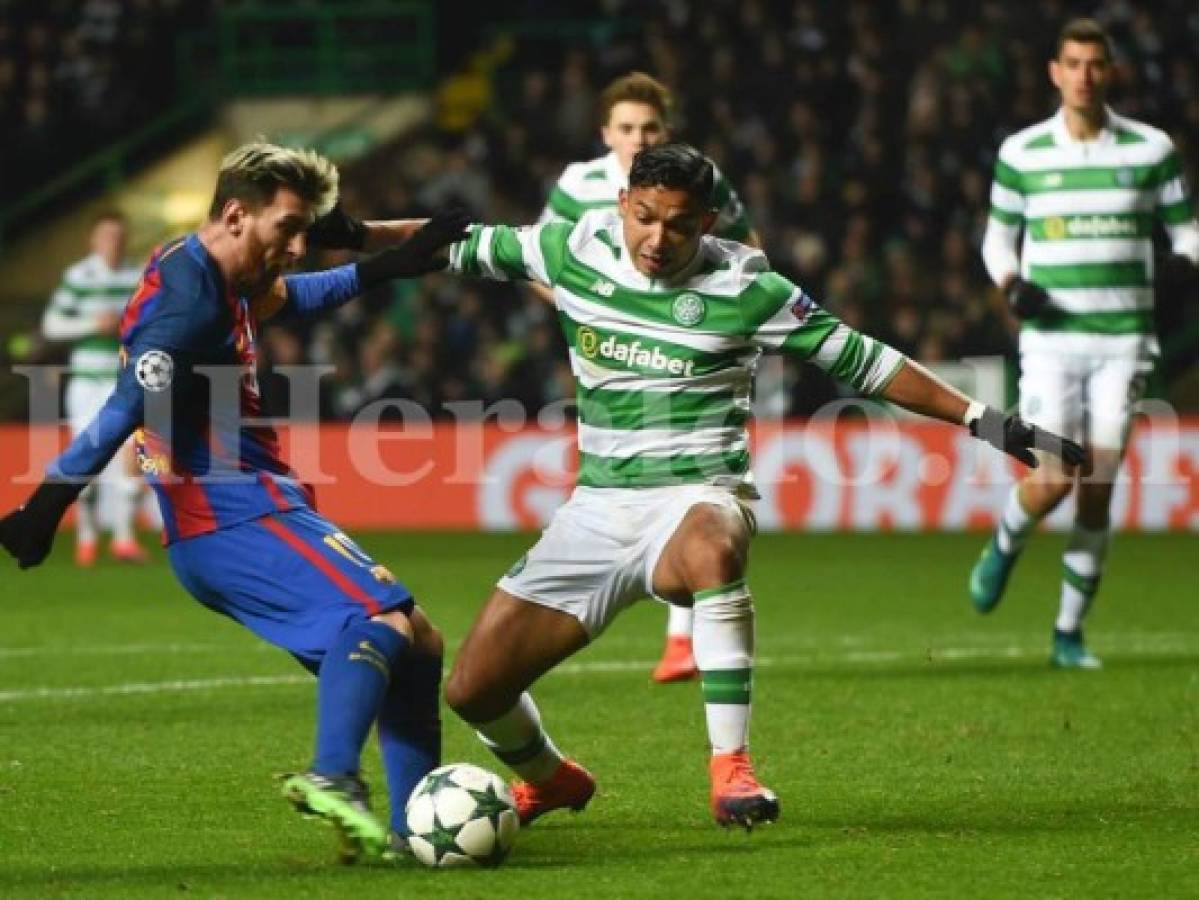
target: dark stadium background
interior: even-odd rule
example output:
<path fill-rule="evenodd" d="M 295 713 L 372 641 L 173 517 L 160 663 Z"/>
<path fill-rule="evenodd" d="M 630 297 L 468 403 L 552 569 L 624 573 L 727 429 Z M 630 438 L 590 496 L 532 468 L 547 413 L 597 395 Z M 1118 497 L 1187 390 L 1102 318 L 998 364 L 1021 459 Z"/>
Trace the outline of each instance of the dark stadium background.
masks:
<path fill-rule="evenodd" d="M 3 0 L 0 4 L 0 253 L 7 276 L 0 285 L 0 417 L 20 421 L 26 413 L 27 383 L 11 375 L 9 364 L 62 360 L 62 351 L 39 340 L 36 322 L 60 268 L 82 253 L 81 211 L 109 201 L 131 212 L 137 253 L 192 223 L 165 220 L 127 188 L 144 168 L 226 123 L 231 103 L 289 98 L 366 98 L 365 109 L 395 97 L 421 97 L 425 107 L 399 134 L 369 137 L 352 115 L 315 135 L 299 120 L 266 136 L 286 141 L 312 140 L 342 160 L 345 204 L 361 216 L 418 216 L 453 198 L 487 221 L 531 222 L 565 163 L 600 155 L 595 116 L 596 91 L 613 76 L 635 68 L 655 73 L 678 94 L 676 132 L 711 155 L 739 189 L 775 268 L 794 278 L 845 320 L 928 362 L 1014 352 L 1014 326 L 984 274 L 978 252 L 994 154 L 1003 136 L 1051 112 L 1054 100 L 1044 67 L 1056 29 L 1072 13 L 1094 14 L 1110 28 L 1117 46 L 1116 108 L 1170 132 L 1192 177 L 1199 161 L 1199 12 L 1186 0 L 1016 3 L 712 0 L 704 3 L 606 0 L 567 3 L 239 2 Z M 437 417 L 453 399 L 514 397 L 532 411 L 572 394 L 562 341 L 549 311 L 522 289 L 430 279 L 373 292 L 324 324 L 267 327 L 262 336 L 264 390 L 270 412 L 287 412 L 287 396 L 271 366 L 313 361 L 336 366 L 322 389 L 321 417 L 343 420 L 380 397 L 414 398 Z M 1158 304 L 1165 354 L 1150 391 L 1184 410 L 1199 407 L 1199 389 L 1186 365 L 1199 354 L 1199 306 L 1165 284 Z M 759 415 L 779 417 L 812 414 L 838 391 L 815 370 L 789 363 L 770 370 L 759 387 Z M 80 234 L 74 245 L 28 241 L 47 232 Z"/>

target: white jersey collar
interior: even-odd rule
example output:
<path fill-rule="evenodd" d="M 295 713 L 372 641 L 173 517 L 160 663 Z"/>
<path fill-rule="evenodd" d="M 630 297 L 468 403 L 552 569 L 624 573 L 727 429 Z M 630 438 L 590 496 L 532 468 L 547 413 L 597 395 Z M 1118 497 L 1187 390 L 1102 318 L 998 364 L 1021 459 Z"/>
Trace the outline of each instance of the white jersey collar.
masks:
<path fill-rule="evenodd" d="M 1104 105 L 1105 121 L 1103 126 L 1095 138 L 1091 140 L 1080 140 L 1073 137 L 1067 126 L 1064 108 L 1059 108 L 1052 121 L 1052 128 L 1055 144 L 1062 147 L 1075 147 L 1104 146 L 1116 143 L 1116 135 L 1115 130 L 1119 118 L 1110 107 Z"/>
<path fill-rule="evenodd" d="M 606 156 L 601 159 L 608 178 L 615 188 L 614 196 L 618 195 L 618 192 L 623 189 L 627 189 L 628 183 L 628 175 L 621 168 L 615 151 L 610 151 Z"/>

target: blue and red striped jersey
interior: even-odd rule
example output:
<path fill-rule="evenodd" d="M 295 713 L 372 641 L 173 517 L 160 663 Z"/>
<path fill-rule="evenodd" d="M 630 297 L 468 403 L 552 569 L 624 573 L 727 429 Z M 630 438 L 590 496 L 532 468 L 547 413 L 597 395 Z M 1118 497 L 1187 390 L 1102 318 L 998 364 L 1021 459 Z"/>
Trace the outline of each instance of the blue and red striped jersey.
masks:
<path fill-rule="evenodd" d="M 51 476 L 91 478 L 133 431 L 141 469 L 157 494 L 164 523 L 165 544 L 313 502 L 311 492 L 282 459 L 276 433 L 269 424 L 255 421 L 261 414 L 256 368 L 255 320 L 249 301 L 226 284 L 218 266 L 194 233 L 156 249 L 121 319 L 122 368 L 116 389 L 95 421 L 50 467 Z"/>

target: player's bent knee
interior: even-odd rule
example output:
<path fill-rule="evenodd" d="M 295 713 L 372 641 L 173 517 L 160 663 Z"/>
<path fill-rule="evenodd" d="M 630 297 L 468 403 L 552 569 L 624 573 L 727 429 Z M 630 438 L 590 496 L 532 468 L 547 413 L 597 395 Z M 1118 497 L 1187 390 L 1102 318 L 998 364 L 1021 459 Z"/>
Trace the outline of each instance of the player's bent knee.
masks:
<path fill-rule="evenodd" d="M 746 543 L 735 535 L 726 533 L 710 534 L 697 535 L 685 545 L 679 567 L 689 588 L 693 590 L 711 585 L 728 583 L 743 577 L 746 565 L 747 550 Z"/>
<path fill-rule="evenodd" d="M 408 613 L 400 610 L 393 610 L 373 616 L 372 620 L 388 626 L 406 638 L 411 645 L 414 635 L 413 627 Z"/>
<path fill-rule="evenodd" d="M 418 604 L 413 610 L 409 618 L 413 634 L 412 642 L 414 649 L 421 653 L 429 656 L 440 657 L 444 656 L 444 638 L 441 632 L 429 619 L 422 609 Z"/>
<path fill-rule="evenodd" d="M 1024 488 L 1024 495 L 1030 503 L 1031 512 L 1047 513 L 1053 509 L 1069 495 L 1073 487 L 1073 483 L 1064 476 L 1050 480 L 1038 480 L 1026 482 Z"/>
<path fill-rule="evenodd" d="M 445 697 L 447 703 L 459 717 L 469 722 L 487 721 L 481 714 L 482 708 L 486 706 L 486 698 L 481 684 L 466 673 L 457 661 L 445 686 Z"/>

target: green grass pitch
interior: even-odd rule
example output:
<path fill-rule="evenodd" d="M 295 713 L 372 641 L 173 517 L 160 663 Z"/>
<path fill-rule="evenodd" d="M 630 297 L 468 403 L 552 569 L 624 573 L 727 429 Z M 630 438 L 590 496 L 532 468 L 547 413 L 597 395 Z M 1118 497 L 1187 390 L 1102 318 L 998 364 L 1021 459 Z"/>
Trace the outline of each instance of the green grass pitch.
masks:
<path fill-rule="evenodd" d="M 314 708 L 313 687 L 290 660 L 194 602 L 178 587 L 160 554 L 143 570 L 106 563 L 87 573 L 71 568 L 67 538 L 41 571 L 0 573 L 0 897 L 420 898 L 835 897 L 959 897 L 1199 896 L 1199 616 L 1194 535 L 1118 536 L 1088 635 L 1107 668 L 1097 673 L 1052 672 L 1046 662 L 1063 538 L 1044 534 L 1033 542 L 1000 609 L 985 619 L 971 611 L 963 585 L 982 535 L 766 535 L 754 545 L 750 576 L 760 617 L 753 742 L 760 777 L 782 797 L 782 820 L 749 834 L 715 828 L 706 807 L 705 740 L 697 685 L 652 686 L 647 675 L 660 645 L 664 611 L 641 603 L 592 646 L 535 691 L 553 737 L 597 774 L 600 794 L 584 814 L 555 813 L 523 833 L 508 863 L 499 870 L 434 872 L 416 865 L 339 867 L 329 831 L 297 817 L 279 796 L 272 775 L 307 763 Z M 456 647 L 491 583 L 529 544 L 529 535 L 364 535 L 360 541 L 411 586 Z M 498 768 L 462 723 L 445 713 L 446 758 Z M 382 788 L 373 745 L 366 773 Z"/>

